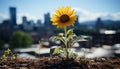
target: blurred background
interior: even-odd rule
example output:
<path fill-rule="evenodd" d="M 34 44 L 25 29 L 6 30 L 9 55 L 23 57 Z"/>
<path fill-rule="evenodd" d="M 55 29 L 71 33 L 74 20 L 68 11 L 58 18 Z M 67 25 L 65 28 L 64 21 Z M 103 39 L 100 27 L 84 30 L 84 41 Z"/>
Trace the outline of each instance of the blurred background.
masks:
<path fill-rule="evenodd" d="M 69 6 L 73 9 L 74 9 L 76 13 L 77 19 L 75 22 L 74 31 L 75 34 L 79 36 L 82 35 L 85 37 L 90 36 L 92 39 L 88 41 L 86 40 L 82 40 L 74 45 L 72 49 L 78 52 L 81 57 L 86 57 L 90 58 L 99 57 L 120 57 L 120 6 L 120 0 L 75 0 L 77 1 L 71 0 L 0 0 L 0 55 L 1 57 L 4 51 L 5 50 L 9 48 L 15 53 L 17 53 L 19 57 L 24 58 L 35 58 L 39 56 L 49 56 L 49 51 L 52 46 L 57 46 L 61 44 L 61 42 L 59 41 L 53 40 L 49 40 L 50 36 L 57 35 L 59 32 L 63 32 L 63 29 L 58 29 L 54 26 L 52 25 L 50 20 L 52 12 L 53 13 L 59 7 L 65 6 Z"/>

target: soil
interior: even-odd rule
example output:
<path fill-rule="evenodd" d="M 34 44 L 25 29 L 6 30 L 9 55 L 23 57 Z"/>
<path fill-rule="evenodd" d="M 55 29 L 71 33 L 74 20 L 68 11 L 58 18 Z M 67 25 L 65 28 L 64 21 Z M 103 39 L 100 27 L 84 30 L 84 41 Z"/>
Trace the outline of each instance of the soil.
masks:
<path fill-rule="evenodd" d="M 54 57 L 43 57 L 36 59 L 24 59 L 18 58 L 11 60 L 13 59 L 7 59 L 7 61 L 0 61 L 0 69 L 120 69 L 120 58 L 95 58 L 91 59 L 85 58 L 81 58 L 77 61 L 71 58 L 72 59 L 67 59 L 67 60 L 63 58 L 56 56 Z"/>

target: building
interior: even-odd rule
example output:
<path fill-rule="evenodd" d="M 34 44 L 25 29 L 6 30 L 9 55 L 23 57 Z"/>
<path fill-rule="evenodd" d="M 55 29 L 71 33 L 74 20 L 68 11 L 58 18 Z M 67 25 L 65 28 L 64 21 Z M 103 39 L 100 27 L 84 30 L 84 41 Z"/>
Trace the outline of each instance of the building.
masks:
<path fill-rule="evenodd" d="M 79 27 L 79 16 L 77 16 L 75 23 L 75 27 Z"/>
<path fill-rule="evenodd" d="M 25 16 L 22 17 L 22 22 L 23 24 L 27 23 L 27 17 Z"/>
<path fill-rule="evenodd" d="M 16 22 L 16 8 L 14 7 L 10 7 L 10 23 L 13 28 L 17 23 Z"/>
<path fill-rule="evenodd" d="M 93 37 L 92 42 L 93 40 L 93 46 L 97 46 L 108 45 L 112 45 L 120 43 L 120 33 L 115 31 L 116 30 L 101 30 L 103 31 L 99 31 L 101 32 L 99 33 L 92 34 L 92 39 Z"/>
<path fill-rule="evenodd" d="M 34 21 L 33 20 L 27 21 L 27 17 L 23 16 L 22 19 L 22 24 L 23 22 L 22 26 L 23 30 L 27 32 L 29 32 L 33 31 L 34 27 Z"/>
<path fill-rule="evenodd" d="M 10 25 L 9 20 L 4 20 L 2 24 L 0 24 L 0 38 L 6 43 L 8 43 L 10 39 L 12 34 L 12 30 Z"/>
<path fill-rule="evenodd" d="M 98 18 L 96 22 L 95 28 L 99 30 L 100 29 L 104 27 L 104 23 L 102 22 L 101 18 Z"/>
<path fill-rule="evenodd" d="M 37 22 L 38 25 L 41 25 L 42 23 L 40 19 L 38 19 Z"/>
<path fill-rule="evenodd" d="M 43 26 L 41 21 L 42 20 L 38 19 L 35 25 L 37 27 L 42 27 Z"/>
<path fill-rule="evenodd" d="M 44 25 L 48 27 L 51 27 L 52 25 L 50 19 L 50 13 L 46 13 L 44 16 Z"/>
<path fill-rule="evenodd" d="M 39 18 L 34 26 L 34 31 L 38 31 L 40 27 L 43 27 L 42 23 L 40 19 Z"/>

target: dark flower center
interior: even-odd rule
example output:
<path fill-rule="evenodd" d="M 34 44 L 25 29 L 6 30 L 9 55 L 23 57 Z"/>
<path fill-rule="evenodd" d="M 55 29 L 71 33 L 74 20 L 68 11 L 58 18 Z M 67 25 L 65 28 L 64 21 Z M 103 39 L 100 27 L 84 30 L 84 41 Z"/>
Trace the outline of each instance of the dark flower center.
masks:
<path fill-rule="evenodd" d="M 61 16 L 60 19 L 61 22 L 64 23 L 68 21 L 69 21 L 69 16 L 65 14 Z"/>

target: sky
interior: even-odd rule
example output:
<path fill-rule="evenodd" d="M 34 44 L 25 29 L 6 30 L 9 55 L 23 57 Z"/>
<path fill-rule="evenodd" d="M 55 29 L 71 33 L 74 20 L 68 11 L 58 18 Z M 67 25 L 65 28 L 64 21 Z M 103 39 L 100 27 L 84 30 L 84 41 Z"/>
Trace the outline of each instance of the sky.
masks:
<path fill-rule="evenodd" d="M 44 22 L 44 14 L 45 14 L 49 12 L 50 14 L 54 13 L 55 10 L 59 7 L 65 6 L 69 6 L 74 9 L 77 14 L 78 16 L 79 14 L 79 22 L 89 21 L 91 20 L 95 20 L 99 17 L 101 17 L 104 21 L 104 19 L 119 20 L 120 20 L 120 0 L 0 0 L 0 24 L 3 20 L 8 19 L 9 19 L 9 7 L 16 7 L 17 9 L 17 23 L 20 24 L 22 20 L 22 16 L 25 16 L 29 19 L 27 20 L 34 20 L 36 22 L 37 19 L 41 19 L 42 22 Z"/>

